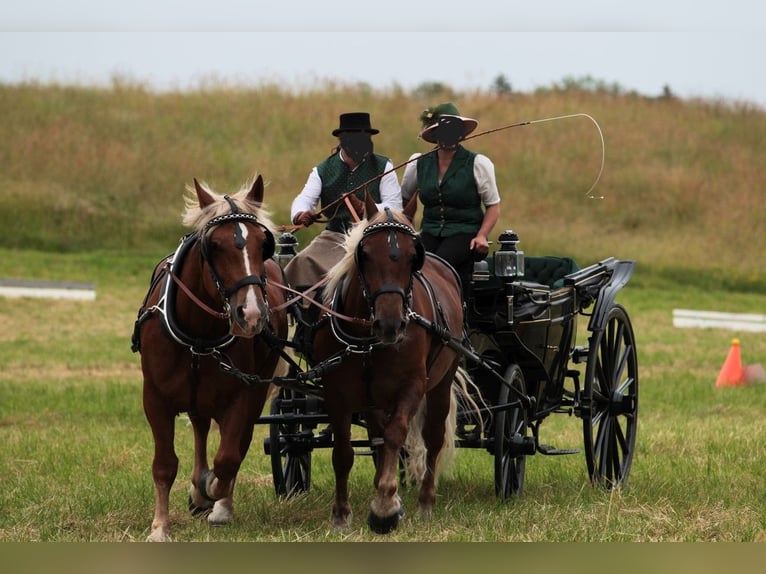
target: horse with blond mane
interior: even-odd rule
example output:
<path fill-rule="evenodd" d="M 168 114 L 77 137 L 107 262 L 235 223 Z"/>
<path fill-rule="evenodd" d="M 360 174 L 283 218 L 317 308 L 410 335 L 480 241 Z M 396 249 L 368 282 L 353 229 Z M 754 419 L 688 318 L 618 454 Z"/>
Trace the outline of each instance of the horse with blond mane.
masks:
<path fill-rule="evenodd" d="M 387 533 L 396 528 L 404 512 L 397 492 L 400 454 L 404 448 L 408 454 L 409 472 L 420 485 L 418 501 L 421 514 L 429 517 L 435 502 L 436 482 L 440 471 L 447 468 L 454 446 L 457 390 L 466 384 L 458 370 L 460 357 L 456 351 L 444 345 L 435 332 L 412 320 L 416 316 L 434 325 L 443 332 L 460 338 L 463 328 L 463 309 L 459 281 L 453 269 L 438 258 L 426 254 L 419 237 L 404 214 L 387 209 L 379 212 L 369 195 L 365 203 L 367 219 L 356 225 L 347 238 L 344 258 L 329 272 L 324 301 L 336 311 L 319 329 L 314 339 L 312 354 L 317 363 L 342 356 L 339 366 L 327 370 L 322 379 L 324 402 L 334 436 L 332 459 L 336 482 L 331 524 L 336 528 L 345 528 L 351 524 L 348 483 L 354 457 L 351 439 L 352 418 L 355 414 L 363 413 L 375 455 L 374 495 L 368 517 L 368 525 L 374 532 Z"/>
<path fill-rule="evenodd" d="M 156 267 L 149 290 L 139 313 L 133 336 L 133 350 L 141 352 L 144 410 L 154 437 L 155 448 L 152 469 L 157 501 L 148 541 L 170 540 L 169 494 L 177 474 L 178 460 L 174 446 L 175 416 L 187 412 L 194 432 L 194 459 L 189 492 L 189 509 L 195 517 L 206 517 L 209 524 L 225 524 L 233 519 L 233 492 L 237 474 L 249 448 L 254 427 L 266 401 L 270 378 L 274 376 L 281 355 L 272 341 L 286 338 L 287 328 L 283 291 L 274 284 L 282 281 L 281 270 L 271 258 L 274 250 L 273 226 L 263 208 L 263 181 L 260 175 L 249 185 L 230 196 L 217 194 L 195 179 L 182 221 L 194 230 L 184 237 L 176 251 Z M 211 470 L 208 465 L 207 442 L 212 419 L 220 429 L 220 442 Z"/>

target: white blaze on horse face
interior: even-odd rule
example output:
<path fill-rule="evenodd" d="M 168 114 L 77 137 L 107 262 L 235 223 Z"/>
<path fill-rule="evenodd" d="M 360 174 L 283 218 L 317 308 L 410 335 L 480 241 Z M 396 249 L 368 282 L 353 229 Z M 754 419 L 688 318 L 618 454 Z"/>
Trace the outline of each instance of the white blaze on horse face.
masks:
<path fill-rule="evenodd" d="M 262 318 L 262 304 L 258 301 L 256 293 L 256 285 L 248 285 L 245 301 L 245 318 L 248 324 L 254 326 L 260 322 Z M 240 229 L 245 245 L 242 251 L 245 276 L 250 276 L 253 274 L 250 262 L 247 244 L 246 241 L 248 237 L 248 229 L 244 223 L 239 223 Z"/>

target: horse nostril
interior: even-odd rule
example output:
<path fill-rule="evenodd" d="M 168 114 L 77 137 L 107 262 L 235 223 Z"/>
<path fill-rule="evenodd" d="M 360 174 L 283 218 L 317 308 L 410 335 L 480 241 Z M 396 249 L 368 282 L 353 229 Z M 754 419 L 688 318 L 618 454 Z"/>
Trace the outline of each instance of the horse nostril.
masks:
<path fill-rule="evenodd" d="M 238 306 L 236 310 L 237 319 L 241 321 L 245 321 L 245 307 L 243 306 Z"/>

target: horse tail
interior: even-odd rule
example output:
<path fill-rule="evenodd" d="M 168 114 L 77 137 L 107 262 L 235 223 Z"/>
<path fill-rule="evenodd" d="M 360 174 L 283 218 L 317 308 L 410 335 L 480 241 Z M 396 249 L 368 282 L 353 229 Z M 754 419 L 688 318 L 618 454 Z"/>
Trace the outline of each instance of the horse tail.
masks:
<path fill-rule="evenodd" d="M 471 389 L 477 389 L 466 370 L 462 367 L 458 367 L 452 381 L 450 389 L 450 406 L 448 415 L 445 421 L 444 443 L 436 461 L 435 476 L 437 482 L 441 473 L 448 473 L 453 467 L 456 451 L 456 438 L 458 409 L 474 412 L 482 429 L 483 421 L 480 408 L 474 399 Z M 415 415 L 410 423 L 404 447 L 406 455 L 406 474 L 408 479 L 417 483 L 421 481 L 425 473 L 426 467 L 426 450 L 422 435 L 426 412 L 426 399 L 424 396 Z"/>
<path fill-rule="evenodd" d="M 403 449 L 403 453 L 405 458 L 405 471 L 408 481 L 415 483 L 420 483 L 425 473 L 426 463 L 426 451 L 425 444 L 422 437 L 422 429 L 425 421 L 426 405 L 425 395 L 421 400 L 415 415 L 408 425 L 408 430 Z"/>
<path fill-rule="evenodd" d="M 288 362 L 284 358 L 280 357 L 274 370 L 273 377 L 284 377 L 288 375 L 290 366 Z M 266 398 L 266 404 L 278 396 L 281 387 L 270 382 Z"/>

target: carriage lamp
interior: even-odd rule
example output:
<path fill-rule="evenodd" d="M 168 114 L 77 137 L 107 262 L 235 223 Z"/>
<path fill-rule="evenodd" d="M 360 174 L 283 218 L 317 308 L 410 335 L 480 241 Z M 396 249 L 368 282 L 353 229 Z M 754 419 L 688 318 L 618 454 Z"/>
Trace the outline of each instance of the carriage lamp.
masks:
<path fill-rule="evenodd" d="M 273 257 L 275 259 L 283 270 L 296 254 L 296 249 L 298 245 L 297 239 L 291 232 L 283 232 L 277 240 L 277 245 L 280 251 Z"/>
<path fill-rule="evenodd" d="M 482 260 L 474 262 L 473 269 L 472 278 L 473 282 L 486 282 L 490 280 L 489 263 L 484 259 Z"/>
<path fill-rule="evenodd" d="M 505 230 L 500 235 L 498 239 L 501 247 L 494 253 L 494 267 L 495 275 L 501 277 L 522 277 L 525 271 L 524 264 L 524 253 L 516 247 L 520 241 L 518 234 L 512 230 Z"/>

